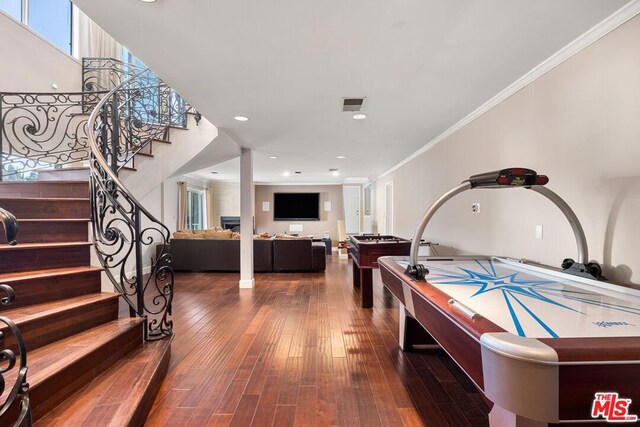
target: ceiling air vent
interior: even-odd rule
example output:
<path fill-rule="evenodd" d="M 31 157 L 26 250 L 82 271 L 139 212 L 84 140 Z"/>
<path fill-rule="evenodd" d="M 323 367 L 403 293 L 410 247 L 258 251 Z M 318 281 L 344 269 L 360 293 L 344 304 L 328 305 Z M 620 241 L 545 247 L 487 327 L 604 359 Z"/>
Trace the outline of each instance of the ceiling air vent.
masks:
<path fill-rule="evenodd" d="M 364 106 L 365 98 L 343 98 L 342 111 L 345 112 L 360 112 Z"/>

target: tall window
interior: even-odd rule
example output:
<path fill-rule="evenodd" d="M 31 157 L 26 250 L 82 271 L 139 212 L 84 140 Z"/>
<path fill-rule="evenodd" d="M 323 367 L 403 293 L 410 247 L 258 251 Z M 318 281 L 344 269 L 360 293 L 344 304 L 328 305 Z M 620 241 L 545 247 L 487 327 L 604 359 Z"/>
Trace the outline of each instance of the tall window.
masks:
<path fill-rule="evenodd" d="M 28 25 L 37 32 L 69 54 L 71 54 L 72 5 L 70 0 L 28 0 Z"/>
<path fill-rule="evenodd" d="M 203 190 L 191 189 L 191 188 L 187 190 L 187 228 L 194 230 L 206 228 L 205 201 L 205 195 Z"/>
<path fill-rule="evenodd" d="M 0 0 L 0 10 L 11 16 L 17 20 L 22 21 L 22 0 Z"/>
<path fill-rule="evenodd" d="M 32 28 L 32 29 L 70 55 L 72 51 L 72 4 L 70 0 L 0 0 L 0 9 L 6 13 Z"/>

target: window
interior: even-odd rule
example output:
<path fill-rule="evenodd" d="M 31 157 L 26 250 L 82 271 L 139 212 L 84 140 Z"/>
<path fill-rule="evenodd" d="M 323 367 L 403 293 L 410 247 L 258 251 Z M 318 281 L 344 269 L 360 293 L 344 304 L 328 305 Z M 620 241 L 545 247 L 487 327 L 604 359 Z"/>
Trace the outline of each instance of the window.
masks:
<path fill-rule="evenodd" d="M 60 48 L 67 53 L 71 55 L 72 49 L 72 4 L 70 0 L 0 0 L 0 9 L 9 15 L 20 21 Z"/>
<path fill-rule="evenodd" d="M 71 31 L 72 25 L 71 21 L 72 7 L 70 0 L 28 0 L 28 13 L 27 24 L 37 32 L 70 55 L 71 53 Z"/>
<path fill-rule="evenodd" d="M 7 14 L 17 20 L 22 21 L 22 0 L 0 0 L 0 9 Z"/>
<path fill-rule="evenodd" d="M 206 228 L 205 201 L 205 195 L 203 190 L 192 189 L 190 187 L 187 191 L 187 228 L 194 230 Z"/>

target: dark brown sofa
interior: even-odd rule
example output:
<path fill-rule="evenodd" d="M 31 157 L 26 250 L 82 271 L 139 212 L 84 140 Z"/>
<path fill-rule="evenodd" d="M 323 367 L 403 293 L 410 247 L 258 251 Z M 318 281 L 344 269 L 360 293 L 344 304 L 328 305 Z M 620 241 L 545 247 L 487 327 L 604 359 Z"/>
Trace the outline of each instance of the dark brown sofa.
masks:
<path fill-rule="evenodd" d="M 301 271 L 323 271 L 326 267 L 326 262 L 323 243 L 317 244 L 305 239 L 295 240 L 262 240 L 254 239 L 254 271 L 258 272 Z M 203 239 L 172 239 L 169 248 L 171 255 L 173 268 L 177 271 L 215 271 L 236 272 L 240 270 L 240 241 L 229 239 L 225 240 Z"/>
<path fill-rule="evenodd" d="M 292 271 L 312 271 L 325 270 L 326 266 L 325 249 L 324 243 L 313 242 L 308 239 L 282 240 L 277 239 L 273 239 L 273 272 Z"/>

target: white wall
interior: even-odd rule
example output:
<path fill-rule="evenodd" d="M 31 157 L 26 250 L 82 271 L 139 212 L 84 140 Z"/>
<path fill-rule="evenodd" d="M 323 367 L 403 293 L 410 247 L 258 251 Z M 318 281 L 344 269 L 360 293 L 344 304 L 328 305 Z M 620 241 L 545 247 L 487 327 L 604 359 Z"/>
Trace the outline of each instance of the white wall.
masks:
<path fill-rule="evenodd" d="M 338 185 L 257 185 L 255 187 L 255 214 L 256 232 L 282 233 L 289 232 L 290 224 L 301 224 L 303 228 L 302 235 L 314 235 L 314 237 L 322 237 L 327 230 L 335 247 L 338 242 L 338 220 L 344 219 L 342 186 Z M 274 197 L 275 192 L 291 192 L 306 193 L 315 192 L 320 193 L 320 221 L 273 221 Z M 324 212 L 324 202 L 331 202 L 331 211 Z M 263 202 L 269 202 L 270 211 L 262 211 Z"/>
<path fill-rule="evenodd" d="M 187 130 L 179 129 L 171 129 L 170 136 L 171 145 L 159 142 L 153 142 L 153 158 L 147 158 L 139 155 L 135 160 L 136 171 L 122 171 L 121 176 L 121 181 L 133 194 L 138 199 L 144 198 L 150 192 L 168 178 L 177 173 L 182 166 L 197 156 L 209 145 L 215 140 L 218 134 L 216 127 L 204 118 L 196 126 L 194 117 L 188 114 Z"/>
<path fill-rule="evenodd" d="M 588 240 L 591 259 L 603 263 L 608 277 L 622 283 L 640 283 L 640 218 L 637 213 L 640 209 L 640 56 L 638 48 L 640 37 L 640 17 L 636 17 L 549 72 L 449 137 L 441 143 L 377 182 L 377 222 L 382 223 L 385 199 L 384 192 L 386 182 L 394 180 L 395 235 L 412 237 L 419 219 L 428 206 L 440 195 L 473 174 L 514 166 L 528 167 L 550 176 L 548 187 L 560 194 L 576 212 L 584 227 Z M 464 193 L 444 206 L 427 229 L 424 237 L 454 248 L 459 252 L 501 255 L 529 259 L 556 266 L 566 257 L 576 258 L 576 247 L 570 227 L 559 211 L 539 195 L 523 190 L 475 190 Z M 544 240 L 536 240 L 534 232 L 536 223 L 544 226 Z M 470 205 L 475 202 L 481 203 L 481 213 L 472 215 Z"/>
<path fill-rule="evenodd" d="M 59 92 L 81 91 L 82 87 L 81 65 L 77 60 L 63 52 L 35 33 L 30 29 L 1 12 L 0 13 L 0 56 L 2 64 L 0 68 L 0 91 L 7 92 L 25 92 L 32 91 L 53 92 L 52 84 L 57 84 Z"/>

